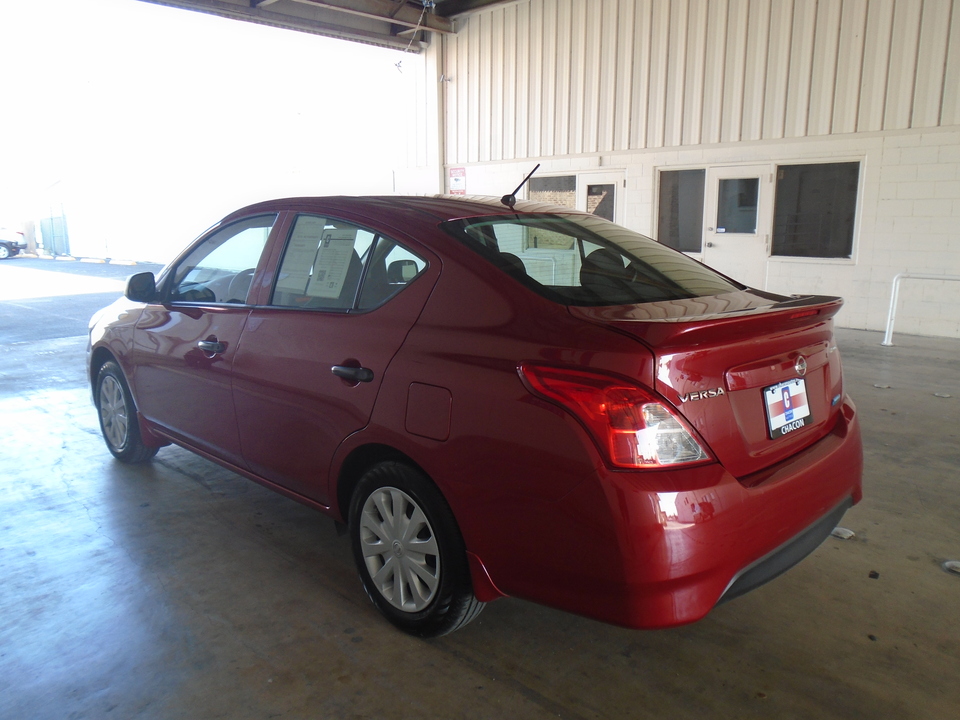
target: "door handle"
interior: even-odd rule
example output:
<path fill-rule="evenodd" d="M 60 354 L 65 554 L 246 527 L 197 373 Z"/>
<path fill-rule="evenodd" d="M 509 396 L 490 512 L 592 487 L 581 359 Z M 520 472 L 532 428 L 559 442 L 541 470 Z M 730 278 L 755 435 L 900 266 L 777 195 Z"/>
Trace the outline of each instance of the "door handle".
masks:
<path fill-rule="evenodd" d="M 355 367 L 336 365 L 331 367 L 331 372 L 335 375 L 341 378 L 355 383 L 364 382 L 371 382 L 374 378 L 374 372 L 368 368 L 360 367 Z"/>
<path fill-rule="evenodd" d="M 205 352 L 213 354 L 219 354 L 224 352 L 226 348 L 224 344 L 218 341 L 201 340 L 197 344 L 198 348 Z"/>

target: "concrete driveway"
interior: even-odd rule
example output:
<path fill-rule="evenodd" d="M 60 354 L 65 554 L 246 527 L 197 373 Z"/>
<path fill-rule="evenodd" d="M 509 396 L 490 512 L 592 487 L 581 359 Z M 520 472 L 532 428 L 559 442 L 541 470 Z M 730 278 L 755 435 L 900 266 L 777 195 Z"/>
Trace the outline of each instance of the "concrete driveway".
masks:
<path fill-rule="evenodd" d="M 839 331 L 848 387 L 861 411 L 866 454 L 865 500 L 843 519 L 855 539 L 828 539 L 813 555 L 779 579 L 714 611 L 697 625 L 646 633 L 613 627 L 513 599 L 497 600 L 470 626 L 449 637 L 425 642 L 403 635 L 382 620 L 363 594 L 346 541 L 327 518 L 176 447 L 162 449 L 153 463 L 133 468 L 115 462 L 102 443 L 84 374 L 85 318 L 92 300 L 103 305 L 118 293 L 117 277 L 52 278 L 49 291 L 17 273 L 42 269 L 12 262 L 0 265 L 0 414 L 4 436 L 0 465 L 0 718 L 568 718 L 681 718 L 954 719 L 960 707 L 960 579 L 942 570 L 943 561 L 960 558 L 960 341 L 896 336 L 896 347 L 881 348 L 879 332 Z M 12 283 L 22 281 L 34 296 L 16 298 Z M 72 276 L 69 271 L 47 262 L 41 271 Z M 85 295 L 58 292 L 80 281 Z"/>

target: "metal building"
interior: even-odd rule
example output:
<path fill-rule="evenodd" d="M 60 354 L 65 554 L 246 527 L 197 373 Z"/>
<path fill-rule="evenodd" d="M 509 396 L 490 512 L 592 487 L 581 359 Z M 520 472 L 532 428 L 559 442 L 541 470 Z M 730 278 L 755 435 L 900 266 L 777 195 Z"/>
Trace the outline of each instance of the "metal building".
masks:
<path fill-rule="evenodd" d="M 397 137 L 407 145 L 407 167 L 396 169 L 396 192 L 420 194 L 442 191 L 500 196 L 513 188 L 538 162 L 542 166 L 527 190 L 530 196 L 604 212 L 608 217 L 675 247 L 750 285 L 776 292 L 838 294 L 848 301 L 837 321 L 843 326 L 879 330 L 886 325 L 893 278 L 902 273 L 949 278 L 908 280 L 900 293 L 897 331 L 960 338 L 960 192 L 960 0 L 186 0 L 148 0 L 245 20 L 411 51 L 409 70 L 417 75 L 417 117 Z"/>
<path fill-rule="evenodd" d="M 448 190 L 452 175 L 467 194 L 503 194 L 539 162 L 543 164 L 529 192 L 546 194 L 560 183 L 569 188 L 566 201 L 583 209 L 600 194 L 612 193 L 612 218 L 677 248 L 751 285 L 780 293 L 842 294 L 848 302 L 838 321 L 844 326 L 877 330 L 885 327 L 892 279 L 902 271 L 960 277 L 960 1 L 947 0 L 523 0 L 489 7 L 457 18 L 455 32 L 435 40 L 428 53 L 435 54 L 442 111 L 441 151 Z M 897 322 L 898 332 L 960 337 L 960 283 L 924 280 L 904 284 Z"/>

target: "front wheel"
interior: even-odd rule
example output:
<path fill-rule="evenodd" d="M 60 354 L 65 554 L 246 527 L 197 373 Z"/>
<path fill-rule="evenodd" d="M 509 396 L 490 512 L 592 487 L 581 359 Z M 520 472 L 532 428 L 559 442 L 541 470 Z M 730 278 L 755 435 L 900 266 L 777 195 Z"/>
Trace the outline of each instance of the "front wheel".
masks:
<path fill-rule="evenodd" d="M 435 637 L 447 634 L 467 624 L 479 614 L 484 605 L 473 594 L 464 545 L 452 513 L 437 488 L 419 471 L 399 462 L 384 462 L 372 468 L 361 479 L 352 498 L 349 520 L 354 558 L 366 592 L 378 609 L 398 628 L 419 637 Z"/>
<path fill-rule="evenodd" d="M 142 440 L 135 406 L 128 386 L 120 368 L 115 361 L 109 361 L 101 367 L 97 377 L 95 395 L 102 434 L 109 451 L 119 460 L 128 463 L 141 463 L 149 460 L 156 455 L 158 448 L 146 446 Z"/>
<path fill-rule="evenodd" d="M 0 260 L 7 259 L 11 255 L 10 251 L 8 247 L 4 245 L 0 245 Z"/>

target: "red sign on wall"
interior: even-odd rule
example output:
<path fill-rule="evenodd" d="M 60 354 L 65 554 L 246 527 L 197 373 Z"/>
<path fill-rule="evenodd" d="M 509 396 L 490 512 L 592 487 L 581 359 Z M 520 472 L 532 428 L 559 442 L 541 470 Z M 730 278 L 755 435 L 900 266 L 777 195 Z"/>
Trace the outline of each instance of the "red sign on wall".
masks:
<path fill-rule="evenodd" d="M 449 173 L 448 192 L 452 195 L 466 195 L 466 168 L 450 168 Z"/>

